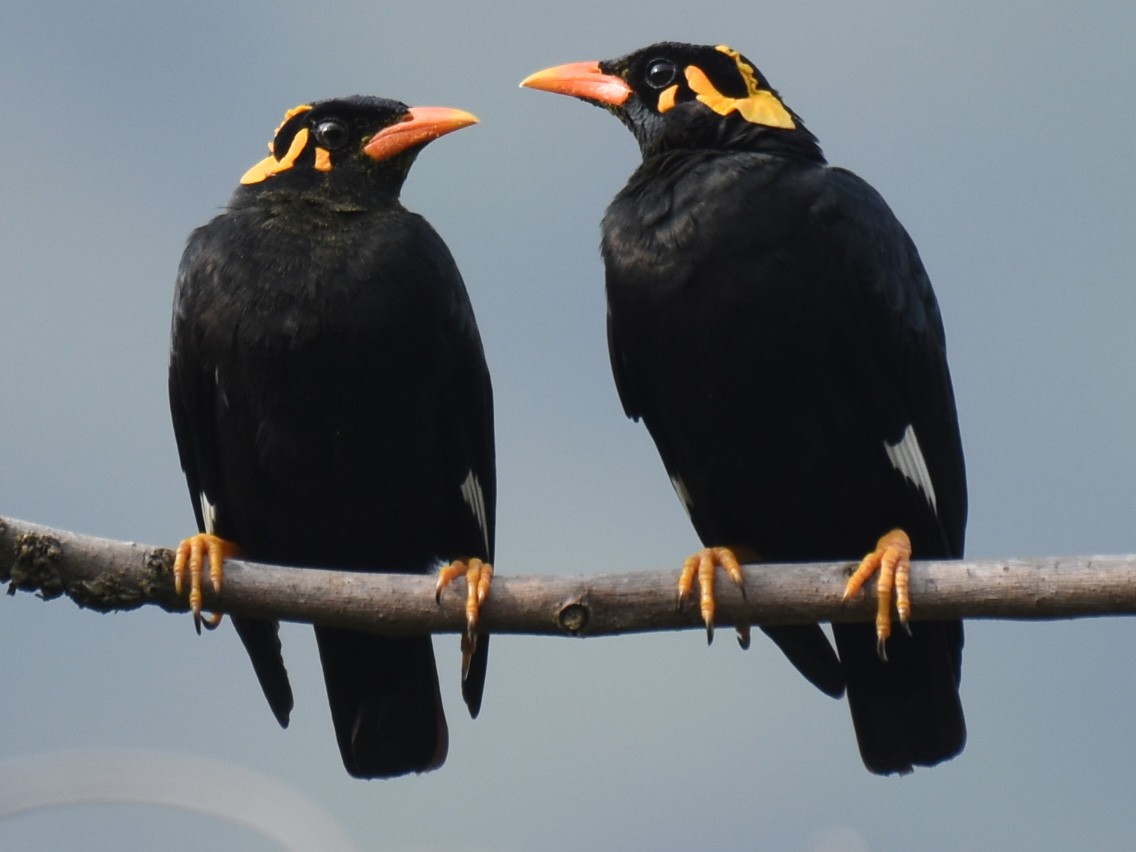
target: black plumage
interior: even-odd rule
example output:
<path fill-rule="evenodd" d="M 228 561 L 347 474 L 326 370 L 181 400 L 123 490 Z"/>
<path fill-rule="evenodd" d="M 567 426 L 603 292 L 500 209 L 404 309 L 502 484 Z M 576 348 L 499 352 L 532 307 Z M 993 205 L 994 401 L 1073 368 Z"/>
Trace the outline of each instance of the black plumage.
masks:
<path fill-rule="evenodd" d="M 264 160 L 248 171 L 224 212 L 192 233 L 179 268 L 174 305 L 169 378 L 170 400 L 178 446 L 200 530 L 232 544 L 243 557 L 264 562 L 348 570 L 426 572 L 451 560 L 492 559 L 496 484 L 490 379 L 468 294 L 450 251 L 426 220 L 400 205 L 399 192 L 415 157 L 429 140 L 477 121 L 469 113 L 439 108 L 410 108 L 396 101 L 366 96 L 312 103 L 289 111 Z M 430 636 L 397 638 L 319 626 L 315 628 L 337 740 L 348 772 L 358 777 L 384 777 L 437 768 L 447 755 L 447 733 Z M 274 621 L 233 618 L 278 722 L 286 726 L 293 701 Z M 461 690 L 474 717 L 482 700 L 489 637 L 481 636 Z"/>
<path fill-rule="evenodd" d="M 523 85 L 584 98 L 615 113 L 635 134 L 644 159 L 602 218 L 610 352 L 617 389 L 628 416 L 644 421 L 704 545 L 730 547 L 743 558 L 776 562 L 843 560 L 858 556 L 893 528 L 903 529 L 922 558 L 961 557 L 967 509 L 964 465 L 939 309 L 915 245 L 878 193 L 853 173 L 828 166 L 814 137 L 748 60 L 728 48 L 662 42 L 613 61 L 558 66 L 531 76 Z M 965 744 L 965 725 L 958 695 L 963 637 L 961 622 L 916 622 L 887 639 L 885 662 L 868 624 L 835 624 L 836 655 L 818 625 L 770 628 L 766 631 L 808 679 L 832 696 L 847 690 L 862 757 L 873 773 L 903 772 L 953 757 Z"/>

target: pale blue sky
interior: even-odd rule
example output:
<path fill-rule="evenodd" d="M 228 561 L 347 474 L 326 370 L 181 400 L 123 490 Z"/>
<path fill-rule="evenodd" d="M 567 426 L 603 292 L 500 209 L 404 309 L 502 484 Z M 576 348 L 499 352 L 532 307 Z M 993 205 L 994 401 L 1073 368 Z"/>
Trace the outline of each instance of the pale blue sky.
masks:
<path fill-rule="evenodd" d="M 632 137 L 600 109 L 516 88 L 527 73 L 559 62 L 612 57 L 660 39 L 730 43 L 755 62 L 820 139 L 831 162 L 851 168 L 879 188 L 916 240 L 942 303 L 970 479 L 969 555 L 982 556 L 1136 551 L 1136 169 L 1133 165 L 1136 8 L 1131 3 L 659 2 L 639 7 L 583 1 L 553 6 L 414 2 L 394 11 L 374 3 L 63 3 L 8 0 L 0 14 L 0 364 L 0 513 L 108 537 L 172 544 L 194 527 L 169 423 L 164 379 L 173 276 L 188 232 L 217 212 L 290 105 L 355 92 L 472 110 L 483 123 L 431 145 L 415 164 L 403 200 L 432 221 L 453 250 L 474 300 L 496 389 L 500 486 L 497 569 L 502 573 L 566 573 L 672 567 L 697 544 L 643 428 L 624 419 L 607 366 L 598 225 L 604 208 L 639 159 Z M 458 638 L 436 639 L 452 741 L 444 769 L 418 778 L 365 783 L 347 777 L 336 750 L 310 629 L 282 631 L 297 702 L 290 730 L 278 730 L 231 627 L 197 638 L 188 619 L 150 611 L 105 617 L 23 595 L 1 600 L 0 761 L 61 748 L 165 749 L 238 764 L 296 788 L 367 849 L 758 848 L 799 850 L 1128 849 L 1136 832 L 1135 621 L 1122 619 L 1047 624 L 969 623 L 962 692 L 971 739 L 960 759 L 904 779 L 875 779 L 861 767 L 846 706 L 812 690 L 766 641 L 743 654 L 726 634 L 708 650 L 700 632 L 583 641 L 495 638 L 482 715 L 471 723 L 458 696 Z M 88 806 L 0 821 L 0 849 L 275 849 L 252 834 L 201 817 L 142 806 Z"/>

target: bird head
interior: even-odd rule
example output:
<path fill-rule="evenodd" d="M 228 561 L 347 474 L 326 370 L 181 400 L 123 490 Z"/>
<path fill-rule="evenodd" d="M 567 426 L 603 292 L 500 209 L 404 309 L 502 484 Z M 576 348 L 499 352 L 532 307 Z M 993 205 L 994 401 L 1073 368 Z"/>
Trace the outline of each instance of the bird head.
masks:
<path fill-rule="evenodd" d="M 696 149 L 794 150 L 820 157 L 816 141 L 752 62 L 730 47 L 662 42 L 612 60 L 572 63 L 545 69 L 526 78 L 521 86 L 577 97 L 612 111 L 634 134 L 645 158 L 673 150 Z"/>
<path fill-rule="evenodd" d="M 246 187 L 273 190 L 286 187 L 295 191 L 332 191 L 372 184 L 397 194 L 415 157 L 424 146 L 434 139 L 479 121 L 472 114 L 456 109 L 436 107 L 410 107 L 398 101 L 373 97 L 355 96 L 306 104 L 289 109 L 269 145 L 269 155 L 246 171 L 239 182 Z"/>

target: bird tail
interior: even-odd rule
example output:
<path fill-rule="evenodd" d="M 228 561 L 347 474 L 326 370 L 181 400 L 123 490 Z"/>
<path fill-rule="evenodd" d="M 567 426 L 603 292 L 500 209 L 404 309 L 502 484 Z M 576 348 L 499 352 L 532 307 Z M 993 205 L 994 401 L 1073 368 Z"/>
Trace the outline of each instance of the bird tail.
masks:
<path fill-rule="evenodd" d="M 915 765 L 932 766 L 960 753 L 966 741 L 965 721 L 958 691 L 961 675 L 962 622 L 912 622 L 910 636 L 898 629 L 887 641 L 887 662 L 878 658 L 873 624 L 833 624 L 833 632 L 845 674 L 849 704 L 861 755 L 867 768 L 876 774 L 909 773 Z"/>
<path fill-rule="evenodd" d="M 315 629 L 336 736 L 345 767 L 352 776 L 363 778 L 382 778 L 435 769 L 444 763 L 448 746 L 448 733 L 441 698 L 431 637 L 384 637 L 357 631 L 317 626 Z"/>

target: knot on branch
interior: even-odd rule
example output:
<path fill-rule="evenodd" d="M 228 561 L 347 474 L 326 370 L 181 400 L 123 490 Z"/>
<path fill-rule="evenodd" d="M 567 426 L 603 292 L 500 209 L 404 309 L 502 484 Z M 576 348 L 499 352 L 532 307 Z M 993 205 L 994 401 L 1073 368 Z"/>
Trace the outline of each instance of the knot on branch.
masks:
<path fill-rule="evenodd" d="M 558 614 L 558 624 L 562 630 L 572 635 L 580 635 L 587 627 L 590 617 L 589 607 L 581 601 L 575 601 L 562 607 Z"/>

